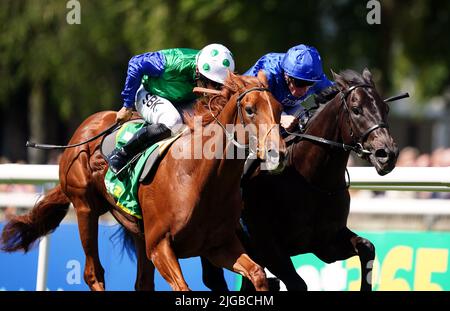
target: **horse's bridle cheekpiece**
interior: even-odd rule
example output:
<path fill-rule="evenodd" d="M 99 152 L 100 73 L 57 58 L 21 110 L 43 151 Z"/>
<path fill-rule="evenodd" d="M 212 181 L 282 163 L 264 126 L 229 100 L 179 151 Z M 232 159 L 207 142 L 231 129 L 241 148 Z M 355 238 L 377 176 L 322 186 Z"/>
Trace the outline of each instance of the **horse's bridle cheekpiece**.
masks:
<path fill-rule="evenodd" d="M 244 97 L 249 93 L 255 91 L 259 91 L 263 92 L 265 91 L 269 92 L 271 91 L 267 88 L 263 87 L 254 87 L 244 91 L 244 92 L 238 95 L 236 102 L 237 109 L 240 122 L 245 128 L 246 124 L 241 110 L 242 108 L 241 102 Z M 215 120 L 222 128 L 228 140 L 232 142 L 237 148 L 244 149 L 249 149 L 249 144 L 242 144 L 237 141 L 234 136 L 234 133 L 230 133 L 225 127 L 217 118 L 212 112 L 210 105 L 210 102 L 207 104 L 211 114 Z"/>
<path fill-rule="evenodd" d="M 360 157 L 362 157 L 366 154 L 370 154 L 370 151 L 363 149 L 363 145 L 365 141 L 370 134 L 372 132 L 380 128 L 384 128 L 389 129 L 388 125 L 383 122 L 374 125 L 370 127 L 365 131 L 360 136 L 358 141 L 356 141 L 355 146 L 358 150 L 354 152 Z M 350 87 L 346 90 L 340 92 L 342 101 L 346 110 L 349 114 L 349 124 L 350 120 L 352 120 L 347 102 L 348 97 L 352 91 L 358 88 L 375 88 L 371 85 L 367 84 L 358 84 Z M 350 123 L 349 125 L 351 130 L 350 134 L 353 139 L 354 137 L 353 129 Z"/>

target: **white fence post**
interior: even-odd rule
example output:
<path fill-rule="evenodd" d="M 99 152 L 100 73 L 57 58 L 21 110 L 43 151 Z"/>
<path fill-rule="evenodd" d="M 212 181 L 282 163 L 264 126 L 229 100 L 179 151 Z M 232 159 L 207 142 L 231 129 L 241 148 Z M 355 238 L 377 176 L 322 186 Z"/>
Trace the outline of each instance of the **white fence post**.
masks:
<path fill-rule="evenodd" d="M 40 240 L 39 245 L 38 263 L 37 268 L 36 291 L 47 291 L 48 262 L 50 247 L 50 240 L 51 234 L 45 236 Z M 56 184 L 53 183 L 45 183 L 43 186 L 43 194 L 45 195 L 46 192 Z"/>
<path fill-rule="evenodd" d="M 46 291 L 47 289 L 48 262 L 48 258 L 50 249 L 50 234 L 41 239 L 39 246 L 39 250 L 37 270 L 36 291 Z"/>

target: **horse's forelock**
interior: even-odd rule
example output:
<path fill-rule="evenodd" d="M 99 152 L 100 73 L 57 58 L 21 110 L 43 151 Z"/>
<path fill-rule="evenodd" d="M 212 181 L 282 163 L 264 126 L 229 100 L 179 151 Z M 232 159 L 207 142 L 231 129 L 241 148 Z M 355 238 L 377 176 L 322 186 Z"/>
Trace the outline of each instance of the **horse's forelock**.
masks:
<path fill-rule="evenodd" d="M 337 75 L 335 77 L 336 82 L 341 84 L 345 84 L 349 86 L 360 84 L 373 84 L 372 77 L 370 72 L 368 69 L 364 69 L 363 75 L 355 71 L 350 69 L 347 69 L 342 71 Z"/>
<path fill-rule="evenodd" d="M 236 75 L 230 72 L 229 73 L 226 79 L 225 79 L 223 91 L 228 91 L 224 93 L 230 96 L 230 92 L 232 94 L 238 92 L 241 87 L 242 83 L 239 77 Z"/>
<path fill-rule="evenodd" d="M 226 94 L 230 94 L 230 96 L 235 93 L 240 92 L 242 92 L 250 86 L 264 86 L 264 83 L 260 81 L 257 77 L 249 76 L 240 76 L 232 74 L 227 77 L 224 84 L 225 88 L 223 89 L 227 89 L 230 91 L 227 93 L 223 93 Z"/>
<path fill-rule="evenodd" d="M 264 83 L 258 78 L 260 77 L 246 76 L 241 76 L 241 77 L 245 84 L 245 86 L 252 86 L 263 87 L 264 85 Z"/>

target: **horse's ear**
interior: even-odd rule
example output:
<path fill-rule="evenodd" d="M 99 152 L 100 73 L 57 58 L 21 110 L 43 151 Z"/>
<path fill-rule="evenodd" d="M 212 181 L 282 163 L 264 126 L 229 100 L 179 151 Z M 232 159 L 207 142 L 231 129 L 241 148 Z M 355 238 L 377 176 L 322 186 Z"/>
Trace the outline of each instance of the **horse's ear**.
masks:
<path fill-rule="evenodd" d="M 370 69 L 366 68 L 363 71 L 362 76 L 366 82 L 367 82 L 373 85 L 374 83 L 373 84 L 372 73 L 368 70 Z"/>
<path fill-rule="evenodd" d="M 232 91 L 233 92 L 237 92 L 243 87 L 243 83 L 239 77 L 235 74 L 228 70 L 226 82 L 226 87 Z"/>
<path fill-rule="evenodd" d="M 343 90 L 349 87 L 348 83 L 345 80 L 342 76 L 336 73 L 331 69 L 332 76 L 334 81 L 335 81 L 337 85 L 340 90 Z"/>
<path fill-rule="evenodd" d="M 268 88 L 269 83 L 268 82 L 267 76 L 265 74 L 263 70 L 260 70 L 258 73 L 257 77 L 260 82 L 262 83 L 265 88 Z"/>
<path fill-rule="evenodd" d="M 336 80 L 336 77 L 339 76 L 336 72 L 335 73 L 333 69 L 330 69 L 333 79 L 334 80 Z"/>
<path fill-rule="evenodd" d="M 235 76 L 234 73 L 229 70 L 227 70 L 227 74 L 226 81 L 230 82 L 232 81 L 234 76 Z"/>

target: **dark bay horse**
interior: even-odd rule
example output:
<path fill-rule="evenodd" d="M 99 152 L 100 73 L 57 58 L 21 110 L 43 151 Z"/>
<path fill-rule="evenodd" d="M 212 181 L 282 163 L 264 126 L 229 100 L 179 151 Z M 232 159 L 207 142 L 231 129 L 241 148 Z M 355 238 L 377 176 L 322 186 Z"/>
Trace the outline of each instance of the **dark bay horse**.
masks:
<path fill-rule="evenodd" d="M 371 274 L 375 250 L 374 245 L 368 240 L 355 234 L 347 226 L 350 203 L 350 197 L 345 177 L 348 158 L 351 150 L 356 151 L 372 164 L 380 176 L 389 173 L 395 166 L 398 153 L 398 149 L 389 132 L 387 118 L 389 108 L 379 95 L 373 82 L 370 71 L 365 69 L 361 75 L 351 70 L 344 71 L 340 75 L 334 74 L 336 84 L 328 96 L 333 99 L 319 109 L 308 123 L 304 135 L 288 148 L 286 169 L 280 175 L 270 175 L 263 173 L 255 173 L 245 186 L 243 192 L 244 202 L 242 216 L 248 232 L 246 250 L 258 263 L 267 268 L 285 284 L 288 290 L 307 290 L 307 285 L 297 273 L 290 257 L 306 253 L 312 253 L 327 264 L 357 255 L 361 263 L 361 290 L 371 290 Z M 339 143 L 332 146 L 309 135 Z M 261 188 L 271 190 L 265 195 L 261 195 Z M 243 288 L 249 288 L 249 283 L 243 280 Z"/>
<path fill-rule="evenodd" d="M 27 250 L 35 240 L 55 229 L 65 216 L 70 202 L 75 206 L 81 240 L 86 257 L 84 278 L 91 290 L 105 290 L 104 271 L 98 256 L 98 218 L 108 210 L 132 233 L 138 256 L 138 275 L 135 285 L 136 289 L 153 289 L 154 266 L 174 290 L 188 290 L 177 259 L 201 255 L 216 265 L 237 272 L 250 279 L 257 290 L 267 290 L 267 282 L 263 269 L 248 256 L 236 235 L 241 207 L 239 183 L 245 158 L 196 156 L 196 141 L 202 143 L 200 149 L 207 145 L 223 155 L 235 146 L 244 146 L 253 138 L 259 159 L 266 160 L 277 158 L 282 159 L 285 151 L 285 145 L 279 134 L 278 128 L 281 112 L 281 106 L 268 91 L 266 77 L 262 73 L 256 78 L 237 76 L 230 73 L 221 93 L 196 103 L 193 116 L 187 120 L 191 128 L 190 133 L 181 137 L 170 148 L 167 154 L 161 161 L 154 176 L 139 186 L 138 196 L 143 216 L 143 237 L 139 222 L 120 211 L 106 191 L 104 181 L 107 165 L 99 150 L 100 139 L 65 151 L 60 162 L 60 184 L 45 195 L 27 215 L 17 216 L 6 225 L 2 234 L 2 248 L 7 251 Z M 95 135 L 115 123 L 116 112 L 98 112 L 85 120 L 75 132 L 70 143 L 77 143 Z M 219 144 L 212 146 L 208 143 L 211 137 L 204 133 L 212 128 L 220 132 Z M 205 131 L 195 132 L 195 116 L 202 118 L 200 127 Z M 226 131 L 229 125 L 247 125 L 236 128 L 236 135 Z M 178 157 L 184 151 L 187 157 Z"/>

